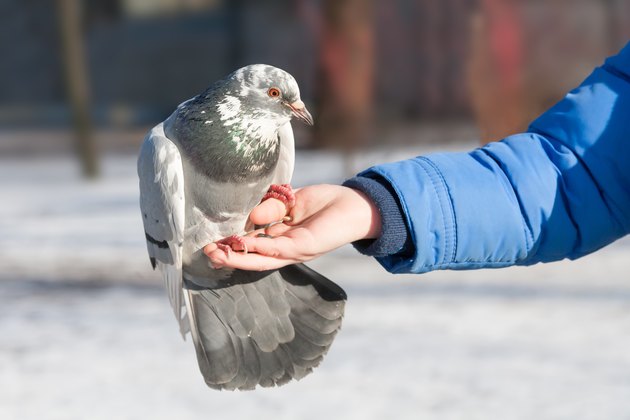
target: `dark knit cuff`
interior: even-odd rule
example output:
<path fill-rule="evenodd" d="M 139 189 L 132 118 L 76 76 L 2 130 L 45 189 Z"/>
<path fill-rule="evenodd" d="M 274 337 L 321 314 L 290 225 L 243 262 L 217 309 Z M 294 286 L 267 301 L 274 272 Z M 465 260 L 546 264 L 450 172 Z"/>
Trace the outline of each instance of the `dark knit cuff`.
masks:
<path fill-rule="evenodd" d="M 341 185 L 358 190 L 366 194 L 376 206 L 380 213 L 381 219 L 381 236 L 376 239 L 367 239 L 354 242 L 353 246 L 362 254 L 377 257 L 383 257 L 398 254 L 405 255 L 413 253 L 413 245 L 398 197 L 393 188 L 386 180 L 377 175 L 370 177 L 362 175 L 347 180 Z"/>

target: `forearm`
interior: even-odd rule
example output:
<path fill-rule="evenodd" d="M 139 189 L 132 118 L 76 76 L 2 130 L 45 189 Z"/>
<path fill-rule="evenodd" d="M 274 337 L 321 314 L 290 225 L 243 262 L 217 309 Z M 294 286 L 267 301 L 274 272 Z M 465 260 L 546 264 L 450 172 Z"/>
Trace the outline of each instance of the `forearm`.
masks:
<path fill-rule="evenodd" d="M 469 153 L 437 154 L 373 168 L 361 175 L 385 180 L 394 192 L 414 246 L 411 254 L 400 253 L 378 258 L 388 270 L 395 272 L 420 272 L 445 268 L 455 269 L 496 267 L 578 257 L 593 251 L 627 233 L 630 228 L 630 167 L 627 163 L 628 115 L 630 115 L 630 52 L 627 47 L 623 53 L 609 60 L 604 68 L 598 69 L 577 89 L 533 123 L 531 132 L 514 136 Z M 382 237 L 386 238 L 390 233 L 385 229 Z"/>

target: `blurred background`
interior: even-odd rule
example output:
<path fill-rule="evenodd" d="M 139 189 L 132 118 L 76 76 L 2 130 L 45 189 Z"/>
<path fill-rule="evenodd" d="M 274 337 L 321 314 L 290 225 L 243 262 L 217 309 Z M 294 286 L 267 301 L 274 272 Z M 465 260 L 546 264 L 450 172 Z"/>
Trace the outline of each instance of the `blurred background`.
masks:
<path fill-rule="evenodd" d="M 229 0 L 76 0 L 36 1 L 0 0 L 0 335 L 0 419 L 197 418 L 203 415 L 270 418 L 412 418 L 593 419 L 630 417 L 630 338 L 629 244 L 626 239 L 579 261 L 490 271 L 432 273 L 421 276 L 389 276 L 373 261 L 346 247 L 311 264 L 347 289 L 349 298 L 344 330 L 316 374 L 280 389 L 228 394 L 207 390 L 198 374 L 191 342 L 181 342 L 157 273 L 150 272 L 139 215 L 135 155 L 147 129 L 166 118 L 178 104 L 204 90 L 209 84 L 245 64 L 268 63 L 293 73 L 317 124 L 312 128 L 295 125 L 298 152 L 294 185 L 336 182 L 369 165 L 435 151 L 463 151 L 519 131 L 630 40 L 630 0 L 445 0 L 439 1 L 305 0 L 281 1 Z"/>

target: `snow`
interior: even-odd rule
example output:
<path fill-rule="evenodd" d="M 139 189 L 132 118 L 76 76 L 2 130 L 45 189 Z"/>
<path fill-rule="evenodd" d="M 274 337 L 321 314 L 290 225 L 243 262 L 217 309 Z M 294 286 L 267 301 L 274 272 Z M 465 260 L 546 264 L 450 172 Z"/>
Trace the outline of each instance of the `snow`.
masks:
<path fill-rule="evenodd" d="M 0 161 L 0 195 L 5 198 L 0 207 L 0 419 L 195 419 L 199 418 L 316 419 L 570 419 L 574 420 L 630 418 L 630 281 L 630 241 L 625 239 L 578 261 L 495 270 L 435 272 L 420 276 L 387 274 L 376 262 L 345 248 L 313 262 L 311 266 L 342 285 L 349 295 L 343 327 L 321 367 L 304 379 L 277 389 L 264 389 L 253 392 L 218 392 L 206 388 L 198 372 L 192 343 L 182 341 L 158 276 L 149 269 L 138 209 L 134 157 L 107 158 L 104 177 L 96 181 L 80 180 L 75 162 L 66 158 Z M 426 151 L 396 149 L 357 156 L 351 163 L 332 153 L 298 153 L 296 185 L 318 182 L 339 182 L 346 167 L 399 159 Z"/>

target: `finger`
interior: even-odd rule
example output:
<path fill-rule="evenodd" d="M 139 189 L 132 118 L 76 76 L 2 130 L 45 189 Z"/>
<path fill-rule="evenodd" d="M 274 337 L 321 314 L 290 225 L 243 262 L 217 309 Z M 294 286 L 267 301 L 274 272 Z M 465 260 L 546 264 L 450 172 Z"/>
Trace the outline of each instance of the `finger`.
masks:
<path fill-rule="evenodd" d="M 287 232 L 292 229 L 294 229 L 295 228 L 284 223 L 277 223 L 272 225 L 265 228 L 264 231 L 265 234 L 273 237 L 277 237 L 283 235 Z"/>
<path fill-rule="evenodd" d="M 269 257 L 285 259 L 292 259 L 296 257 L 294 250 L 296 249 L 294 241 L 290 238 L 281 236 L 272 238 L 258 236 L 265 233 L 258 231 L 257 236 L 247 236 L 241 237 L 242 242 L 241 246 L 246 247 L 249 253 L 257 253 Z M 234 253 L 227 253 L 220 249 L 215 242 L 204 246 L 204 252 L 211 260 L 214 265 L 224 265 L 229 257 Z"/>
<path fill-rule="evenodd" d="M 262 271 L 276 269 L 299 262 L 298 260 L 276 258 L 260 254 L 252 253 L 245 254 L 233 252 L 228 255 L 219 249 L 217 249 L 209 255 L 210 260 L 214 268 L 220 268 L 227 267 L 252 271 Z"/>
<path fill-rule="evenodd" d="M 210 243 L 203 248 L 203 252 L 207 255 L 208 255 L 218 249 L 218 246 L 215 244 L 217 243 Z"/>
<path fill-rule="evenodd" d="M 286 214 L 286 205 L 282 201 L 272 198 L 264 201 L 254 208 L 250 214 L 250 220 L 257 225 L 265 225 L 282 219 Z"/>
<path fill-rule="evenodd" d="M 280 236 L 294 228 L 283 223 L 273 223 L 273 224 L 248 232 L 244 236 L 252 237 L 256 238 L 257 237 L 265 237 L 263 236 L 272 237 Z"/>
<path fill-rule="evenodd" d="M 246 233 L 244 236 L 253 237 L 258 237 L 262 235 L 267 235 L 266 230 L 268 228 L 262 228 L 254 230 L 253 230 Z"/>
<path fill-rule="evenodd" d="M 243 237 L 243 241 L 249 252 L 276 258 L 292 258 L 296 256 L 294 250 L 296 249 L 294 241 L 290 238 L 282 236 L 269 238 L 270 237 L 254 237 L 249 236 Z"/>

